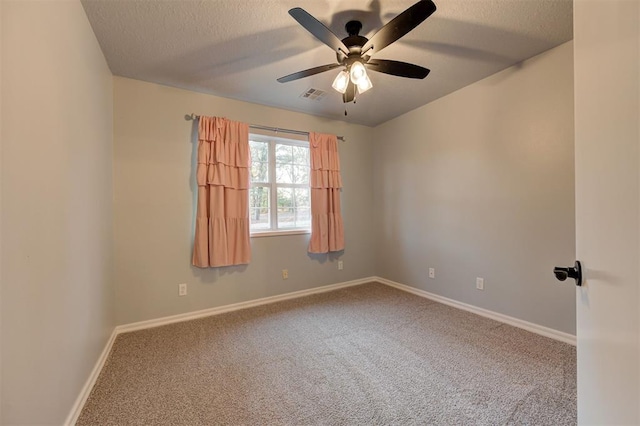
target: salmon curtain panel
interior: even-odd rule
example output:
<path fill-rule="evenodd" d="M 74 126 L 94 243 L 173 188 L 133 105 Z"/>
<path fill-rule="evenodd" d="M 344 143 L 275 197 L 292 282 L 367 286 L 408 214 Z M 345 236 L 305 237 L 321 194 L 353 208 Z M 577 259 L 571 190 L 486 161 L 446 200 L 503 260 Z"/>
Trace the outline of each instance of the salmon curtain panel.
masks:
<path fill-rule="evenodd" d="M 308 249 L 309 253 L 323 253 L 344 250 L 344 236 L 343 219 L 341 214 L 340 193 L 342 186 L 340 171 L 340 164 L 337 146 L 337 137 L 333 135 L 316 133 L 310 133 L 309 138 L 311 162 L 311 205 L 312 231 Z"/>
<path fill-rule="evenodd" d="M 216 267 L 249 263 L 251 259 L 249 210 L 248 205 L 248 192 L 250 184 L 250 155 L 248 139 L 248 124 L 232 121 L 224 118 L 212 117 L 199 117 L 197 172 L 198 193 L 195 237 L 192 264 L 198 267 Z"/>

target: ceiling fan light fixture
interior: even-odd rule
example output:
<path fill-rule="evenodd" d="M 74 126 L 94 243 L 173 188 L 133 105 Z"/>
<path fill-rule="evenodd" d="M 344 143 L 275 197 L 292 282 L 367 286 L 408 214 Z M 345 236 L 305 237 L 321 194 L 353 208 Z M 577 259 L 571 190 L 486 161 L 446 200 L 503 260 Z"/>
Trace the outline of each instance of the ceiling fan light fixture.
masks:
<path fill-rule="evenodd" d="M 349 73 L 343 70 L 337 75 L 332 84 L 332 87 L 337 91 L 344 94 L 347 88 L 349 81 Z"/>
<path fill-rule="evenodd" d="M 365 79 L 367 77 L 367 73 L 365 68 L 363 64 L 359 61 L 355 61 L 350 68 L 350 74 L 351 80 L 354 84 L 359 85 L 361 80 Z"/>
<path fill-rule="evenodd" d="M 365 74 L 364 78 L 360 79 L 357 85 L 358 91 L 361 94 L 365 92 L 373 87 L 372 83 L 369 77 Z"/>
<path fill-rule="evenodd" d="M 411 31 L 436 11 L 436 7 L 432 0 L 419 0 L 414 4 L 405 10 L 383 26 L 369 38 L 360 35 L 362 23 L 356 20 L 348 21 L 345 27 L 348 37 L 341 39 L 320 21 L 301 8 L 297 7 L 290 9 L 289 13 L 299 24 L 316 38 L 332 49 L 337 54 L 337 63 L 333 63 L 315 67 L 294 73 L 277 79 L 278 82 L 283 83 L 311 76 L 340 67 L 345 68 L 336 77 L 331 86 L 342 95 L 344 103 L 355 102 L 356 92 L 363 93 L 372 88 L 372 83 L 368 76 L 367 67 L 373 71 L 406 78 L 423 79 L 429 74 L 429 70 L 420 66 L 400 61 L 371 59 L 373 55 L 401 38 Z"/>

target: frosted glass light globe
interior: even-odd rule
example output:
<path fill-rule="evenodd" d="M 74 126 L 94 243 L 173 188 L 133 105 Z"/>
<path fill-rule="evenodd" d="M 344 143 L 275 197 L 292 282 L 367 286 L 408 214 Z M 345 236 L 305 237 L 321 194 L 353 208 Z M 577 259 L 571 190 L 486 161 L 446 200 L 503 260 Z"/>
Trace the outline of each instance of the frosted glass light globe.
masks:
<path fill-rule="evenodd" d="M 333 88 L 340 93 L 345 93 L 346 90 L 349 82 L 349 74 L 345 71 L 341 71 L 336 77 L 332 85 Z"/>
<path fill-rule="evenodd" d="M 364 66 L 361 62 L 356 61 L 351 65 L 350 72 L 351 81 L 355 84 L 358 85 L 361 80 L 365 78 L 368 75 Z"/>

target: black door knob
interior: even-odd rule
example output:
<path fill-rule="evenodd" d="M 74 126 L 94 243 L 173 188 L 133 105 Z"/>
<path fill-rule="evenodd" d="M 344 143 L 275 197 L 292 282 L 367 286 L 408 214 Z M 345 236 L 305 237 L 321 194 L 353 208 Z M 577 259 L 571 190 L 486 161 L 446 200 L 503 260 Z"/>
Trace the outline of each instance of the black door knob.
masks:
<path fill-rule="evenodd" d="M 576 261 L 574 267 L 554 267 L 554 274 L 559 281 L 564 281 L 568 278 L 572 278 L 575 279 L 577 287 L 582 285 L 582 269 L 580 261 Z"/>

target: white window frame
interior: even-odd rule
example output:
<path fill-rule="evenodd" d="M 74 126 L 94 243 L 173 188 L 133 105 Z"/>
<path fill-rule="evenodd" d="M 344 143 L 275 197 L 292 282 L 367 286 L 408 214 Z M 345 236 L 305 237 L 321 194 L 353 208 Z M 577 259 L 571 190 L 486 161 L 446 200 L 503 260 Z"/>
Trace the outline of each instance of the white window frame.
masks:
<path fill-rule="evenodd" d="M 276 144 L 305 147 L 310 149 L 309 140 L 299 140 L 274 136 L 269 136 L 258 133 L 249 132 L 249 141 L 264 142 L 268 143 L 268 174 L 269 182 L 250 182 L 250 188 L 259 187 L 264 187 L 269 189 L 270 223 L 272 228 L 263 230 L 250 230 L 250 238 L 258 237 L 279 236 L 289 235 L 306 234 L 311 234 L 311 225 L 306 228 L 291 228 L 279 229 L 277 218 L 277 188 L 310 188 L 310 183 L 303 184 L 287 183 L 276 183 Z M 309 162 L 309 172 L 311 167 Z"/>

